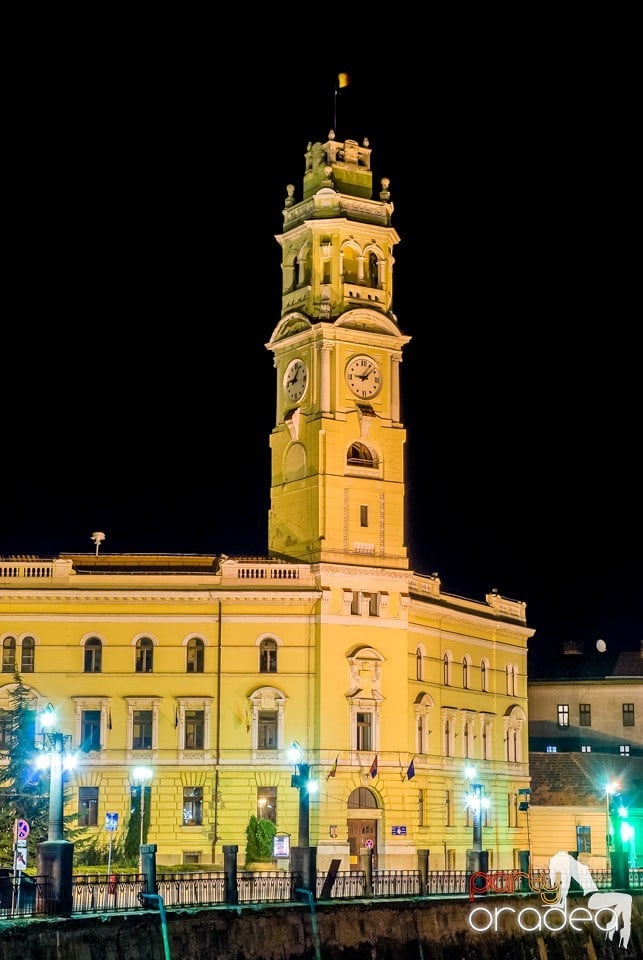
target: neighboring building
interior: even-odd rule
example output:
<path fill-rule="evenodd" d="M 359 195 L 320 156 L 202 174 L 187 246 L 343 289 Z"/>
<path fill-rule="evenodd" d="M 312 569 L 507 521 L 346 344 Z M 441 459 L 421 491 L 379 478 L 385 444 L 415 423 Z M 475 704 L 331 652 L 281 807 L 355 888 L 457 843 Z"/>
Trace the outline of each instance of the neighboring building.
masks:
<path fill-rule="evenodd" d="M 526 825 L 518 810 L 520 790 L 529 787 L 527 724 L 527 642 L 534 632 L 526 624 L 526 604 L 490 593 L 481 602 L 444 593 L 438 574 L 421 575 L 409 569 L 405 532 L 405 432 L 400 410 L 400 366 L 407 342 L 391 309 L 395 232 L 387 180 L 372 200 L 371 150 L 353 141 L 337 142 L 331 132 L 326 143 L 308 146 L 302 200 L 289 185 L 281 237 L 283 286 L 282 316 L 267 344 L 275 365 L 276 421 L 271 434 L 271 497 L 266 558 L 159 555 L 110 555 L 96 542 L 96 553 L 62 555 L 55 559 L 9 558 L 0 562 L 0 637 L 5 675 L 17 669 L 34 690 L 37 709 L 51 702 L 81 753 L 72 799 L 90 830 L 104 837 L 105 813 L 115 812 L 124 827 L 138 798 L 132 770 L 142 762 L 153 769 L 146 840 L 157 845 L 159 864 L 223 862 L 222 845 L 237 844 L 242 860 L 249 815 L 264 814 L 297 844 L 299 796 L 287 750 L 297 740 L 321 788 L 310 804 L 310 843 L 317 847 L 320 870 L 339 857 L 344 869 L 358 866 L 358 850 L 371 844 L 378 868 L 414 868 L 418 849 L 430 850 L 430 868 L 463 868 L 473 840 L 466 767 L 475 763 L 475 778 L 491 803 L 484 815 L 481 840 L 492 868 L 517 868 L 527 843 Z M 5 709 L 12 680 L 7 676 L 0 697 Z"/>
<path fill-rule="evenodd" d="M 613 654 L 604 642 L 599 642 L 586 652 L 576 646 L 566 645 L 560 657 L 549 657 L 546 667 L 535 670 L 532 665 L 528 684 L 530 765 L 532 789 L 529 811 L 533 866 L 544 866 L 553 852 L 559 849 L 578 852 L 579 858 L 590 867 L 606 867 L 608 851 L 606 837 L 611 836 L 610 851 L 620 842 L 615 833 L 619 823 L 618 807 L 627 808 L 627 823 L 633 832 L 625 847 L 632 865 L 643 866 L 643 650 Z M 613 808 L 608 821 L 608 802 Z"/>

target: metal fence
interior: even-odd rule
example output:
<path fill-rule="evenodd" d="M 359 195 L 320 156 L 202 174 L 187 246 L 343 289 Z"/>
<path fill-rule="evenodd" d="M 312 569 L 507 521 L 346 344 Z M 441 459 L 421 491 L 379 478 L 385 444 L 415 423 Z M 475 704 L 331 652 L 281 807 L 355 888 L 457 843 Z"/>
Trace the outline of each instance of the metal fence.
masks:
<path fill-rule="evenodd" d="M 330 893 L 330 899 L 384 898 L 418 896 L 469 896 L 471 875 L 466 871 L 428 871 L 425 886 L 419 870 L 373 871 L 370 880 L 364 871 L 337 871 Z M 117 875 L 74 875 L 72 882 L 72 914 L 129 911 L 142 909 L 140 895 L 146 892 L 146 879 L 144 875 L 121 874 Z M 166 908 L 216 905 L 226 903 L 226 883 L 224 871 L 194 873 L 157 874 L 157 892 Z M 0 877 L 0 918 L 26 916 L 47 915 L 50 900 L 48 878 L 8 874 Z M 301 879 L 299 874 L 282 871 L 250 872 L 240 871 L 237 875 L 237 897 L 240 904 L 296 901 Z M 487 875 L 488 893 L 515 892 L 530 893 L 528 881 L 517 877 L 515 871 L 489 871 Z M 594 870 L 591 875 L 599 890 L 610 890 L 612 881 L 610 870 Z M 632 891 L 643 891 L 643 867 L 629 870 L 629 886 Z M 548 886 L 548 872 L 544 870 L 532 873 L 533 888 L 537 889 L 539 881 Z M 316 898 L 321 897 L 327 874 L 319 872 L 316 881 Z"/>

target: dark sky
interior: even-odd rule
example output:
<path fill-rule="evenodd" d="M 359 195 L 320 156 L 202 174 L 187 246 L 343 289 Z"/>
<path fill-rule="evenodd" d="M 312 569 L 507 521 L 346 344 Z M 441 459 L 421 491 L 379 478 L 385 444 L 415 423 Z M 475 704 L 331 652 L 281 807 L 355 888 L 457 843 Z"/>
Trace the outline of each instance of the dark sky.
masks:
<path fill-rule="evenodd" d="M 11 247 L 5 262 L 0 556 L 92 550 L 91 532 L 106 531 L 103 551 L 266 554 L 270 479 L 269 434 L 274 422 L 275 373 L 265 344 L 280 317 L 280 231 L 287 183 L 301 191 L 306 143 L 325 139 L 332 124 L 336 71 L 349 71 L 352 85 L 338 104 L 338 138 L 370 139 L 377 191 L 381 176 L 389 176 L 400 243 L 396 249 L 394 309 L 403 332 L 412 336 L 403 362 L 403 416 L 407 426 L 408 542 L 413 570 L 441 575 L 443 590 L 481 600 L 489 589 L 526 602 L 528 622 L 537 631 L 529 649 L 544 656 L 570 639 L 636 650 L 642 640 L 641 455 L 640 264 L 634 201 L 641 179 L 629 60 L 617 50 L 555 41 L 509 44 L 490 38 L 481 46 L 473 30 L 433 35 L 419 57 L 406 56 L 405 43 L 371 42 L 367 54 L 251 55 L 236 45 L 236 68 L 229 70 L 205 42 L 157 48 L 121 43 L 108 52 L 92 48 L 43 62 L 26 50 L 20 104 L 10 122 Z"/>

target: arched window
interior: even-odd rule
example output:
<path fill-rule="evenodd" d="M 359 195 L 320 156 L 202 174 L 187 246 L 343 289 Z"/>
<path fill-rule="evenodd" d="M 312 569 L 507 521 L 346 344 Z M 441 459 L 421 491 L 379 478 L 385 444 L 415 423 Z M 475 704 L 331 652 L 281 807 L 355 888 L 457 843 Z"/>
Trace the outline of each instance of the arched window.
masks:
<path fill-rule="evenodd" d="M 347 460 L 347 466 L 373 467 L 377 467 L 378 463 L 377 459 L 371 450 L 364 444 L 359 442 L 352 443 L 348 451 Z"/>
<path fill-rule="evenodd" d="M 483 659 L 481 662 L 481 689 L 484 693 L 488 691 L 488 665 L 487 661 Z"/>
<path fill-rule="evenodd" d="M 369 279 L 369 285 L 374 288 L 377 288 L 379 284 L 379 267 L 377 255 L 372 251 L 369 255 L 368 265 Z"/>
<path fill-rule="evenodd" d="M 423 671 L 423 659 L 422 650 L 419 646 L 416 650 L 416 680 L 424 680 Z"/>
<path fill-rule="evenodd" d="M 277 672 L 277 644 L 275 640 L 271 638 L 265 638 L 261 640 L 260 649 L 260 656 L 259 669 L 261 673 L 273 673 Z"/>
<path fill-rule="evenodd" d="M 153 668 L 153 643 L 150 638 L 144 637 L 138 639 L 136 643 L 135 672 L 152 672 Z"/>
<path fill-rule="evenodd" d="M 9 636 L 4 638 L 3 642 L 2 659 L 2 673 L 16 673 L 16 638 Z"/>
<path fill-rule="evenodd" d="M 33 637 L 29 636 L 23 638 L 21 646 L 21 673 L 30 673 L 34 672 L 35 662 L 35 641 Z"/>
<path fill-rule="evenodd" d="M 445 686 L 450 685 L 450 660 L 449 656 L 445 652 L 443 659 L 443 682 Z"/>
<path fill-rule="evenodd" d="M 469 685 L 469 662 L 466 656 L 463 659 L 463 663 L 462 667 L 463 671 L 463 688 L 468 689 Z"/>
<path fill-rule="evenodd" d="M 91 673 L 100 673 L 102 668 L 102 643 L 100 639 L 96 637 L 91 637 L 86 640 L 84 647 L 84 672 Z"/>
<path fill-rule="evenodd" d="M 204 670 L 204 644 L 203 640 L 197 637 L 193 637 L 188 640 L 187 646 L 186 673 L 202 673 Z"/>
<path fill-rule="evenodd" d="M 506 690 L 508 696 L 516 696 L 516 682 L 517 670 L 515 666 L 509 663 L 506 668 Z"/>

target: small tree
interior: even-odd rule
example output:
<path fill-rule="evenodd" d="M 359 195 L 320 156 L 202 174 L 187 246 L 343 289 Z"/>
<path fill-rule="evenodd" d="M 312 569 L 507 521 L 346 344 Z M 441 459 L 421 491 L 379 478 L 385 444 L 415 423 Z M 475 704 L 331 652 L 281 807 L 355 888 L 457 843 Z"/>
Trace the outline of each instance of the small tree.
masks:
<path fill-rule="evenodd" d="M 27 848 L 31 861 L 35 857 L 37 842 L 47 839 L 49 806 L 48 771 L 36 769 L 35 762 L 36 701 L 32 689 L 24 684 L 19 674 L 15 672 L 13 680 L 15 685 L 9 694 L 10 708 L 2 713 L 3 739 L 6 746 L 0 753 L 1 759 L 9 761 L 0 770 L 0 857 L 3 863 L 13 862 L 13 831 L 15 819 L 25 819 L 30 825 Z"/>
<path fill-rule="evenodd" d="M 246 829 L 247 842 L 245 855 L 246 863 L 266 862 L 271 860 L 273 856 L 273 841 L 276 831 L 273 821 L 252 815 Z"/>
<path fill-rule="evenodd" d="M 49 769 L 38 769 L 35 762 L 37 754 L 36 733 L 36 699 L 33 689 L 23 683 L 20 673 L 16 672 L 13 677 L 14 687 L 9 693 L 10 709 L 2 712 L 3 739 L 6 746 L 0 753 L 0 758 L 9 762 L 0 768 L 0 862 L 13 863 L 13 832 L 15 819 L 25 819 L 29 824 L 30 830 L 27 840 L 28 860 L 35 865 L 38 842 L 47 840 L 49 824 Z M 78 818 L 75 813 L 64 817 L 66 827 Z"/>

